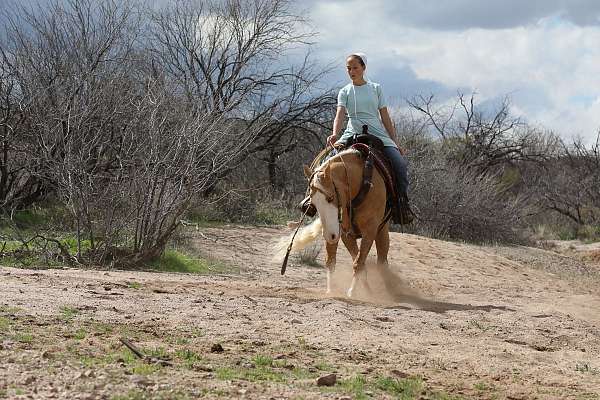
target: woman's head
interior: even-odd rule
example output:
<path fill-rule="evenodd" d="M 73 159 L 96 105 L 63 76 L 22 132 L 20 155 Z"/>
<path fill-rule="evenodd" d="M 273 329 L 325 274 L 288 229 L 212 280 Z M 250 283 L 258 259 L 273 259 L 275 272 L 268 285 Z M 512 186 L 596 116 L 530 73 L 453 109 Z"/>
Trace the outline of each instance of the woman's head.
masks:
<path fill-rule="evenodd" d="M 358 84 L 362 84 L 366 81 L 364 79 L 364 75 L 366 68 L 367 63 L 366 60 L 366 55 L 359 53 L 353 53 L 348 56 L 346 60 L 346 64 L 347 72 L 349 76 L 353 83 Z"/>

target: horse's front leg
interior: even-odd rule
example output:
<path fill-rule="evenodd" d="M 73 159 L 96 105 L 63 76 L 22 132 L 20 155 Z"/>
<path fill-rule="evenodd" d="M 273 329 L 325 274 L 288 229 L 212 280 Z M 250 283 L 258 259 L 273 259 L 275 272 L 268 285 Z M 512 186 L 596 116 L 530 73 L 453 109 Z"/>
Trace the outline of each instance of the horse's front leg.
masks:
<path fill-rule="evenodd" d="M 364 235 L 361 241 L 360 246 L 357 257 L 353 260 L 353 277 L 350 288 L 348 289 L 347 294 L 348 297 L 352 297 L 360 276 L 365 275 L 364 279 L 364 283 L 368 290 L 368 284 L 366 278 L 365 261 L 374 241 L 374 235 Z"/>
<path fill-rule="evenodd" d="M 332 275 L 335 269 L 336 261 L 336 256 L 337 252 L 338 242 L 332 243 L 326 242 L 326 260 L 325 265 L 327 269 L 327 294 L 331 294 L 331 285 Z"/>
<path fill-rule="evenodd" d="M 349 252 L 351 256 L 353 261 L 355 260 L 358 254 L 359 250 L 356 238 L 350 234 L 343 232 L 341 236 L 342 239 L 345 246 Z"/>
<path fill-rule="evenodd" d="M 382 266 L 388 266 L 388 258 L 387 260 L 389 249 L 389 223 L 386 223 L 377 234 L 375 242 L 377 251 L 377 263 Z"/>

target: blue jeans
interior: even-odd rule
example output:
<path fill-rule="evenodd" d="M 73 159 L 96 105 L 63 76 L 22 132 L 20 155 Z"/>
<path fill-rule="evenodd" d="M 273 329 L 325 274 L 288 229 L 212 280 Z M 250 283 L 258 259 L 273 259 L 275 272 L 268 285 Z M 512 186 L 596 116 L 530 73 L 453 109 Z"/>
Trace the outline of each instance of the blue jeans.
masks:
<path fill-rule="evenodd" d="M 408 164 L 407 160 L 401 155 L 399 149 L 391 146 L 387 147 L 388 146 L 384 147 L 384 152 L 385 156 L 389 159 L 392 165 L 394 172 L 396 181 L 398 194 L 407 194 L 409 185 L 408 174 L 407 170 Z"/>

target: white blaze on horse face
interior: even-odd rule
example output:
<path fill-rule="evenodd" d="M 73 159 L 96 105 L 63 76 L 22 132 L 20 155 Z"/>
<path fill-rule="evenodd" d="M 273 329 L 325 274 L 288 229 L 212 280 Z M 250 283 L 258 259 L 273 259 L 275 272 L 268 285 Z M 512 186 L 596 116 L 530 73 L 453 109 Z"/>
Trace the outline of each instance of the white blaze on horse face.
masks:
<path fill-rule="evenodd" d="M 327 202 L 325 195 L 320 192 L 316 192 L 311 197 L 311 202 L 315 205 L 322 223 L 323 228 L 323 236 L 326 241 L 330 243 L 334 243 L 338 241 L 340 236 L 340 228 L 338 218 L 338 209 L 336 204 Z"/>

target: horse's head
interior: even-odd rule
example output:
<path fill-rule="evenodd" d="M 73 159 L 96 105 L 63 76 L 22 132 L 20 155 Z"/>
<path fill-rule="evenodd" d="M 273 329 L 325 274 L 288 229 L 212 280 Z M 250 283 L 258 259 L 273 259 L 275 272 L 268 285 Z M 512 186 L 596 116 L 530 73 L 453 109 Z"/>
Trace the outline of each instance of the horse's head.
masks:
<path fill-rule="evenodd" d="M 323 229 L 323 236 L 326 241 L 330 243 L 334 243 L 338 241 L 340 237 L 340 225 L 339 221 L 340 213 L 339 194 L 330 173 L 330 166 L 327 162 L 322 168 L 318 169 L 313 173 L 305 166 L 305 173 L 309 180 L 309 194 L 311 202 L 316 208 L 322 223 Z"/>

